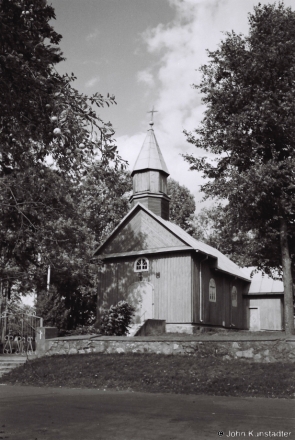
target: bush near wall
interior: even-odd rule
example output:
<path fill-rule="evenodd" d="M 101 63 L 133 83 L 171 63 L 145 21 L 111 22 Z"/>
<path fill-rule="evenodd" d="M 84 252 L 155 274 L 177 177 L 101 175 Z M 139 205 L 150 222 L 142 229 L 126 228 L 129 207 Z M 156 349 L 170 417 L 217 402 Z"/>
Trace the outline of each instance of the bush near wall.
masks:
<path fill-rule="evenodd" d="M 120 301 L 117 305 L 111 306 L 109 310 L 106 310 L 102 313 L 100 327 L 100 331 L 102 335 L 111 336 L 123 336 L 127 335 L 135 310 L 133 306 L 129 304 L 125 301 Z"/>

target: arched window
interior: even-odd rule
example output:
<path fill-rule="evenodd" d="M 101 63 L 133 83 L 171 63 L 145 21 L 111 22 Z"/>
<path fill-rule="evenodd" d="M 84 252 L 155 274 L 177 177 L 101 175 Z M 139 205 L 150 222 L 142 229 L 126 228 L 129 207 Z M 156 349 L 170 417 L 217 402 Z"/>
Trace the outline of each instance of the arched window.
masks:
<path fill-rule="evenodd" d="M 233 307 L 237 307 L 237 290 L 235 286 L 233 286 L 231 291 L 231 295 L 232 305 Z"/>
<path fill-rule="evenodd" d="M 209 284 L 209 301 L 212 302 L 216 302 L 216 287 L 215 280 L 211 278 Z"/>
<path fill-rule="evenodd" d="M 149 269 L 149 261 L 145 258 L 140 258 L 136 260 L 134 266 L 134 271 L 137 272 L 148 271 Z"/>

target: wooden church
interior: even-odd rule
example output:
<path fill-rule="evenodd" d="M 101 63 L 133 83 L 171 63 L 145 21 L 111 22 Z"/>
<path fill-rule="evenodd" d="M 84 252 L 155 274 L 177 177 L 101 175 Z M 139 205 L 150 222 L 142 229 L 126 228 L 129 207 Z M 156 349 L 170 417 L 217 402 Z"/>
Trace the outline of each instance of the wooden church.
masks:
<path fill-rule="evenodd" d="M 251 280 L 247 274 L 218 250 L 193 238 L 178 226 L 169 221 L 169 205 L 170 199 L 167 193 L 167 180 L 169 173 L 155 136 L 152 122 L 132 172 L 133 182 L 133 194 L 130 199 L 132 208 L 101 246 L 95 251 L 94 260 L 99 260 L 98 312 L 125 299 L 136 307 L 136 322 L 143 322 L 148 319 L 166 320 L 166 331 L 193 333 L 194 329 L 203 326 L 215 326 L 227 328 L 244 329 L 251 327 L 250 304 L 248 294 L 250 290 Z M 281 308 L 277 313 L 281 320 Z M 255 297 L 256 293 L 250 292 Z"/>

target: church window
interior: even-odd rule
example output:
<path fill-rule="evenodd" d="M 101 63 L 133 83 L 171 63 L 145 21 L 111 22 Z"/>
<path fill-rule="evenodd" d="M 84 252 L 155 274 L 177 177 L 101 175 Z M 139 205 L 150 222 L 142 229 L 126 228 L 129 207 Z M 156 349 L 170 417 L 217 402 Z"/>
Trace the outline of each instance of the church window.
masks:
<path fill-rule="evenodd" d="M 140 258 L 135 261 L 134 270 L 136 272 L 148 271 L 149 269 L 149 261 L 145 258 Z"/>
<path fill-rule="evenodd" d="M 215 280 L 211 278 L 209 284 L 209 301 L 212 302 L 216 302 L 216 287 Z"/>
<path fill-rule="evenodd" d="M 237 290 L 235 286 L 233 286 L 231 291 L 231 295 L 232 305 L 233 307 L 237 307 Z"/>

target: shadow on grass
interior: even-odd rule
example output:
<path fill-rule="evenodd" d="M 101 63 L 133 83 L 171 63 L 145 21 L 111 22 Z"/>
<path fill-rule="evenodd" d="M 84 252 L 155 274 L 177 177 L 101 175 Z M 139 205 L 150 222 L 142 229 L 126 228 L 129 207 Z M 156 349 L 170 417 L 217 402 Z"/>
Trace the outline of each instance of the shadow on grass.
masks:
<path fill-rule="evenodd" d="M 127 390 L 157 393 L 199 394 L 231 396 L 283 398 L 295 398 L 295 365 L 290 363 L 283 363 L 261 364 L 243 360 L 236 360 L 224 361 L 217 357 L 198 357 L 178 355 L 134 354 L 85 354 L 81 355 L 58 355 L 32 360 L 2 377 L 0 382 L 21 385 L 49 386 L 80 387 L 102 389 Z"/>

